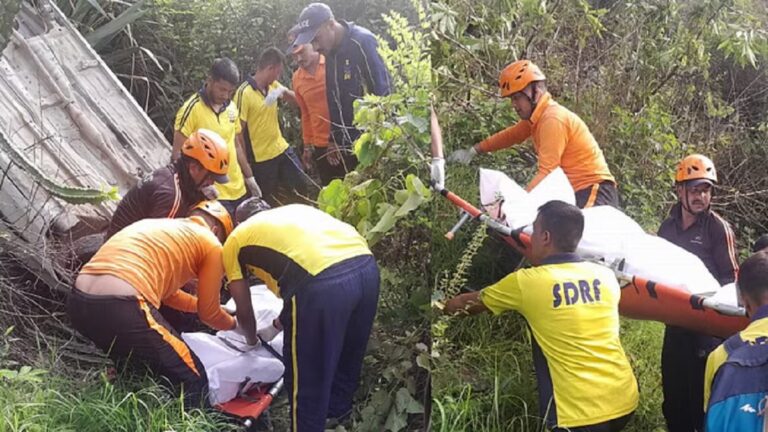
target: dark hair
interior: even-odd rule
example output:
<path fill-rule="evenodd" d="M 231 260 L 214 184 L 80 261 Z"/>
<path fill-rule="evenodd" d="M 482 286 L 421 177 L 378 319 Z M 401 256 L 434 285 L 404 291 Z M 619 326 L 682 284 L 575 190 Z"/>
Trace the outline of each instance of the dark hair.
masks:
<path fill-rule="evenodd" d="M 223 80 L 237 86 L 240 82 L 240 74 L 237 65 L 229 58 L 223 57 L 215 59 L 210 69 L 209 76 L 215 81 Z"/>
<path fill-rule="evenodd" d="M 582 236 L 584 227 L 584 218 L 580 209 L 573 205 L 557 200 L 552 200 L 539 207 L 538 212 L 538 219 L 543 230 L 550 232 L 555 247 L 561 252 L 574 252 Z"/>
<path fill-rule="evenodd" d="M 204 169 L 199 161 L 184 154 L 181 154 L 179 158 L 172 163 L 179 178 L 180 187 L 182 194 L 187 201 L 192 203 L 196 203 L 207 199 L 204 193 L 201 192 L 197 187 L 189 172 L 189 166 L 195 164 Z"/>
<path fill-rule="evenodd" d="M 285 56 L 283 52 L 279 49 L 275 47 L 269 47 L 263 51 L 260 55 L 256 66 L 256 70 L 261 70 L 274 65 L 280 65 L 284 64 L 285 60 Z"/>
<path fill-rule="evenodd" d="M 259 198 L 252 197 L 247 199 L 237 206 L 235 213 L 235 219 L 237 224 L 240 224 L 252 216 L 262 211 L 269 210 L 270 206 L 263 200 Z"/>
<path fill-rule="evenodd" d="M 752 248 L 752 252 L 755 253 L 760 251 L 766 248 L 768 248 L 768 234 L 763 234 L 755 241 Z"/>
<path fill-rule="evenodd" d="M 739 270 L 737 284 L 742 295 L 757 303 L 763 303 L 760 301 L 768 291 L 768 251 L 763 251 L 754 254 L 744 261 Z"/>

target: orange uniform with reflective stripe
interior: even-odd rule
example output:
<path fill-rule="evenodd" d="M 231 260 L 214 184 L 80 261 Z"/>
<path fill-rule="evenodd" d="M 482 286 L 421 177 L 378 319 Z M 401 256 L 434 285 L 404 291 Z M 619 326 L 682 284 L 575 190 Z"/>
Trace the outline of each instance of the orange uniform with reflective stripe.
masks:
<path fill-rule="evenodd" d="M 559 166 L 563 169 L 574 190 L 578 191 L 604 181 L 616 182 L 608 167 L 602 152 L 587 126 L 577 115 L 555 102 L 548 92 L 542 96 L 529 120 L 523 120 L 479 143 L 478 148 L 479 152 L 491 152 L 518 144 L 532 136 L 538 159 L 538 171 L 527 187 L 528 191 L 534 188 L 548 174 Z"/>
<path fill-rule="evenodd" d="M 186 219 L 144 219 L 128 226 L 110 238 L 81 270 L 81 274 L 102 275 L 110 274 L 127 282 L 149 303 L 158 309 L 162 303 L 185 312 L 197 312 L 202 322 L 215 329 L 222 330 L 234 328 L 235 320 L 220 307 L 220 290 L 223 278 L 222 245 L 200 217 L 194 216 Z M 179 288 L 194 278 L 198 278 L 198 297 L 186 293 Z"/>
<path fill-rule="evenodd" d="M 302 68 L 297 69 L 293 74 L 292 85 L 301 113 L 301 123 L 303 140 L 305 144 L 310 144 L 317 147 L 327 147 L 330 137 L 330 117 L 326 93 L 325 57 L 320 55 L 319 63 L 316 68 L 314 74 Z"/>

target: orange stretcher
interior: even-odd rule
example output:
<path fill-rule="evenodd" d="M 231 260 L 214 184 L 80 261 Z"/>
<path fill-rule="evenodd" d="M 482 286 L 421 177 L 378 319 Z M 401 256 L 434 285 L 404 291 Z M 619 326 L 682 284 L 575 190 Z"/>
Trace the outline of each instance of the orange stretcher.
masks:
<path fill-rule="evenodd" d="M 265 412 L 284 385 L 282 378 L 270 386 L 258 386 L 243 393 L 237 397 L 227 402 L 216 406 L 217 409 L 227 414 L 240 420 L 244 428 L 249 429 L 254 426 L 259 417 Z"/>
<path fill-rule="evenodd" d="M 749 322 L 748 318 L 740 314 L 740 308 L 710 305 L 708 297 L 691 293 L 686 290 L 666 285 L 631 275 L 623 274 L 620 269 L 613 269 L 622 285 L 621 297 L 619 307 L 620 314 L 628 318 L 659 321 L 668 324 L 686 328 L 698 332 L 724 338 L 729 336 L 745 328 Z M 453 193 L 444 188 L 437 191 L 465 213 L 462 218 L 445 236 L 450 240 L 465 221 L 471 218 L 478 219 L 497 233 L 511 247 L 526 258 L 530 250 L 530 237 L 520 230 L 513 230 L 502 224 Z"/>

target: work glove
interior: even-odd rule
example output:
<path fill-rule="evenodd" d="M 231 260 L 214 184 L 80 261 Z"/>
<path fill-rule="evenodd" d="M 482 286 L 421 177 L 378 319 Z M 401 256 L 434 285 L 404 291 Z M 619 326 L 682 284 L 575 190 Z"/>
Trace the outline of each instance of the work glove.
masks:
<path fill-rule="evenodd" d="M 282 85 L 277 87 L 270 90 L 264 100 L 264 105 L 269 106 L 274 105 L 279 98 L 281 98 L 284 93 L 287 89 Z"/>
<path fill-rule="evenodd" d="M 257 333 L 261 340 L 268 342 L 274 339 L 282 330 L 278 328 L 274 325 L 274 320 L 273 323 L 270 325 L 258 330 Z"/>
<path fill-rule="evenodd" d="M 252 197 L 258 198 L 262 198 L 262 192 L 260 188 L 254 178 L 255 177 L 249 177 L 244 180 L 246 181 L 245 182 L 246 186 Z"/>
<path fill-rule="evenodd" d="M 444 158 L 440 157 L 433 157 L 431 163 L 431 180 L 435 183 L 436 187 L 440 190 L 444 188 L 445 174 L 445 162 Z"/>
<path fill-rule="evenodd" d="M 449 156 L 448 160 L 452 162 L 458 162 L 466 165 L 470 163 L 474 156 L 477 155 L 477 151 L 474 146 L 467 149 L 460 149 L 455 151 Z"/>

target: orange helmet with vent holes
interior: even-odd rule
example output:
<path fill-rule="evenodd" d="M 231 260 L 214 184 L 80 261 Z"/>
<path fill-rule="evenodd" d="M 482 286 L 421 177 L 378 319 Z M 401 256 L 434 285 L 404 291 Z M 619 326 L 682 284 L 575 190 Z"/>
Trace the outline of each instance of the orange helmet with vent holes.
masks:
<path fill-rule="evenodd" d="M 215 132 L 207 129 L 199 129 L 188 137 L 182 146 L 182 153 L 187 156 L 198 161 L 206 170 L 216 174 L 215 181 L 219 183 L 227 183 L 229 180 L 226 174 L 229 167 L 229 152 L 227 144 L 221 136 Z"/>
<path fill-rule="evenodd" d="M 499 77 L 500 97 L 508 97 L 515 93 L 522 91 L 526 87 L 533 82 L 546 80 L 545 76 L 539 68 L 535 64 L 528 60 L 520 60 L 510 64 L 503 69 Z"/>
<path fill-rule="evenodd" d="M 227 236 L 234 230 L 234 225 L 231 216 L 224 206 L 218 200 L 210 200 L 208 201 L 203 201 L 197 204 L 194 208 L 194 210 L 201 210 L 219 221 L 225 232 L 225 236 Z"/>
<path fill-rule="evenodd" d="M 698 154 L 694 154 L 686 157 L 679 163 L 677 170 L 675 179 L 677 183 L 685 182 L 695 180 L 702 180 L 707 181 L 713 184 L 717 183 L 717 175 L 714 163 L 708 157 Z"/>

